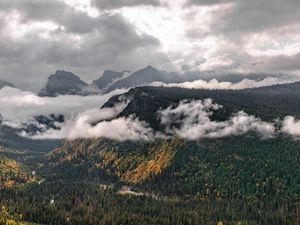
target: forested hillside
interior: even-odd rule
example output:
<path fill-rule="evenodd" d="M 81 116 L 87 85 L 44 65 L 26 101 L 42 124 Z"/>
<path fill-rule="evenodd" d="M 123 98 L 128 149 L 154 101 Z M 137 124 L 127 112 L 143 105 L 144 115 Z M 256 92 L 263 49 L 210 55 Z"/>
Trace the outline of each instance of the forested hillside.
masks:
<path fill-rule="evenodd" d="M 249 114 L 257 116 L 264 120 L 271 121 L 275 119 L 282 118 L 287 115 L 299 115 L 300 109 L 300 96 L 298 93 L 300 89 L 300 83 L 294 83 L 292 84 L 284 84 L 267 87 L 239 90 L 218 90 L 196 89 L 171 88 L 153 87 L 137 87 L 122 95 L 112 97 L 102 108 L 113 106 L 121 100 L 125 98 L 130 99 L 130 101 L 126 108 L 119 114 L 120 117 L 125 116 L 134 115 L 140 119 L 147 122 L 155 129 L 161 129 L 158 115 L 158 111 L 166 108 L 171 105 L 177 105 L 181 100 L 188 99 L 205 99 L 210 98 L 224 107 L 222 112 L 219 112 L 219 119 L 227 119 L 231 114 L 242 110 Z"/>
<path fill-rule="evenodd" d="M 0 206 L 6 210 L 7 217 L 15 220 L 43 224 L 157 224 L 254 225 L 294 225 L 300 223 L 299 207 L 300 193 L 300 140 L 281 132 L 267 138 L 253 131 L 240 134 L 210 138 L 200 138 L 194 141 L 174 136 L 161 136 L 152 140 L 122 141 L 100 138 L 65 140 L 54 150 L 43 154 L 36 154 L 5 148 L 1 149 L 2 161 L 2 183 L 8 184 L 7 177 L 10 185 L 2 185 L 0 192 Z M 288 115 L 299 116 L 300 103 L 295 87 L 299 84 L 293 84 L 293 91 L 283 85 L 240 91 L 210 90 L 193 90 L 173 88 L 142 87 L 133 89 L 124 95 L 112 97 L 103 107 L 112 107 L 125 97 L 129 100 L 127 105 L 117 117 L 133 116 L 147 122 L 155 131 L 164 130 L 158 112 L 172 105 L 176 106 L 184 99 L 193 100 L 210 98 L 224 107 L 216 108 L 209 118 L 212 122 L 226 121 L 233 114 L 241 110 L 274 123 L 276 127 L 281 125 L 276 120 Z M 21 161 L 23 165 L 9 158 Z M 26 160 L 21 160 L 24 153 Z M 34 176 L 29 171 L 34 171 Z"/>

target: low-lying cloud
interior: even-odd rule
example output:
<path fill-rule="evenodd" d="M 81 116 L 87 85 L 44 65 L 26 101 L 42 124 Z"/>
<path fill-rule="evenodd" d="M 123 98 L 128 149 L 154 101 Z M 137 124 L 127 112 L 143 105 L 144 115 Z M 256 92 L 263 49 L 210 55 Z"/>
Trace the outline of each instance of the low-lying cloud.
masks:
<path fill-rule="evenodd" d="M 75 117 L 70 119 L 63 124 L 60 130 L 52 129 L 42 133 L 36 135 L 32 138 L 39 139 L 59 139 L 66 138 L 70 139 L 83 138 L 107 138 L 121 141 L 130 140 L 134 141 L 141 140 L 147 141 L 153 139 L 153 132 L 151 128 L 147 127 L 147 124 L 136 119 L 123 117 L 121 118 L 115 118 L 124 108 L 126 106 L 126 102 L 111 108 L 96 109 L 80 113 Z"/>
<path fill-rule="evenodd" d="M 166 109 L 159 111 L 159 115 L 161 122 L 166 128 L 165 132 L 156 132 L 145 122 L 131 116 L 117 118 L 117 115 L 126 107 L 127 103 L 123 103 L 111 108 L 106 108 L 88 111 L 79 114 L 75 117 L 63 123 L 60 130 L 51 129 L 33 136 L 33 138 L 40 139 L 57 139 L 66 138 L 70 139 L 83 138 L 107 138 L 122 141 L 128 140 L 135 141 L 139 140 L 148 141 L 160 138 L 165 138 L 176 137 L 188 140 L 195 140 L 203 138 L 216 138 L 225 137 L 233 135 L 242 135 L 250 132 L 254 132 L 264 138 L 271 138 L 275 133 L 275 126 L 271 123 L 265 122 L 260 119 L 241 111 L 237 113 L 225 121 L 213 121 L 210 117 L 218 110 L 223 107 L 215 103 L 210 99 L 205 100 L 189 101 L 183 101 L 176 107 L 171 106 Z"/>
<path fill-rule="evenodd" d="M 120 99 L 119 103 L 113 107 L 109 108 L 100 108 L 108 99 L 114 95 L 123 93 L 127 90 L 117 90 L 104 95 L 82 96 L 59 96 L 54 98 L 44 97 L 38 97 L 35 93 L 22 91 L 10 87 L 6 87 L 0 90 L 0 111 L 2 124 L 13 127 L 24 129 L 20 135 L 35 139 L 53 139 L 100 138 L 107 138 L 122 141 L 128 140 L 135 141 L 139 140 L 150 141 L 159 138 L 165 138 L 176 137 L 188 140 L 195 140 L 205 138 L 222 138 L 222 137 L 243 135 L 252 132 L 263 138 L 269 138 L 278 134 L 279 132 L 296 137 L 300 137 L 300 121 L 292 116 L 287 116 L 282 120 L 277 122 L 282 126 L 276 130 L 275 123 L 263 121 L 259 118 L 241 111 L 237 112 L 226 119 L 218 120 L 212 119 L 212 116 L 217 117 L 218 111 L 222 110 L 223 106 L 216 103 L 211 99 L 201 100 L 186 100 L 182 101 L 177 105 L 172 105 L 165 109 L 159 111 L 158 115 L 160 119 L 162 127 L 165 127 L 164 132 L 157 132 L 152 129 L 150 125 L 143 121 L 141 121 L 133 115 L 128 117 L 118 117 L 119 115 L 127 105 L 130 99 Z M 39 124 L 35 117 L 41 115 L 46 116 L 52 115 L 63 115 L 65 119 L 62 121 L 55 121 L 52 127 Z M 38 128 L 32 132 L 25 127 L 29 124 Z"/>
<path fill-rule="evenodd" d="M 18 89 L 9 87 L 5 87 L 0 90 L 0 114 L 2 118 L 2 122 L 12 125 L 13 124 L 16 126 L 21 126 L 23 122 L 31 120 L 36 116 L 42 115 L 47 116 L 52 114 L 59 115 L 70 116 L 77 115 L 78 113 L 97 108 L 100 108 L 108 99 L 114 95 L 119 94 L 126 92 L 125 88 L 121 90 L 116 90 L 104 95 L 78 96 L 72 95 L 62 95 L 54 98 L 46 97 L 40 97 L 33 93 L 32 92 L 22 91 Z"/>
<path fill-rule="evenodd" d="M 200 100 L 188 102 L 182 101 L 176 108 L 170 107 L 161 111 L 161 122 L 167 126 L 167 132 L 188 140 L 195 140 L 203 138 L 216 138 L 225 137 L 233 135 L 242 135 L 250 132 L 254 132 L 260 135 L 264 138 L 268 138 L 273 136 L 275 132 L 275 126 L 271 123 L 265 122 L 260 119 L 241 111 L 240 111 L 227 120 L 225 121 L 212 121 L 210 117 L 213 115 L 213 112 L 223 107 L 215 103 L 210 99 Z"/>
<path fill-rule="evenodd" d="M 295 137 L 300 137 L 300 120 L 299 120 L 292 116 L 286 116 L 283 121 L 282 124 L 282 128 L 281 130 L 282 132 Z"/>
<path fill-rule="evenodd" d="M 150 85 L 156 86 L 169 87 L 178 87 L 192 89 L 231 89 L 236 90 L 240 89 L 253 88 L 267 86 L 271 86 L 271 85 L 287 83 L 293 82 L 296 80 L 289 80 L 283 79 L 279 77 L 268 77 L 264 79 L 259 81 L 248 79 L 244 79 L 239 82 L 233 83 L 234 82 L 220 81 L 214 79 L 207 81 L 201 79 L 193 81 L 188 82 L 176 83 L 172 83 L 154 82 Z"/>

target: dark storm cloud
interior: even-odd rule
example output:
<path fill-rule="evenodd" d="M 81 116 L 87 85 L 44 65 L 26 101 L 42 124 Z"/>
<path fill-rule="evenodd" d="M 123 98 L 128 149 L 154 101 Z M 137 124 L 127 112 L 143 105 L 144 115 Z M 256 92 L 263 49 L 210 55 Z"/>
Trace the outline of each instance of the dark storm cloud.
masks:
<path fill-rule="evenodd" d="M 92 0 L 92 3 L 101 10 L 110 9 L 120 8 L 125 7 L 139 6 L 144 5 L 158 6 L 160 5 L 160 1 L 158 0 Z"/>

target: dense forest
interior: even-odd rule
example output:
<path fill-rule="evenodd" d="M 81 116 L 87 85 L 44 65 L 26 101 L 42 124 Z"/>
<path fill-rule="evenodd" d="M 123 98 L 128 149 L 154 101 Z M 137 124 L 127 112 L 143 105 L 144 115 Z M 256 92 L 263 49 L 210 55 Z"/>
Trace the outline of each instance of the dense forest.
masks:
<path fill-rule="evenodd" d="M 11 215 L 22 215 L 22 219 L 26 221 L 44 224 L 217 224 L 221 222 L 225 224 L 259 224 L 266 225 L 299 224 L 300 166 L 300 142 L 285 137 L 263 140 L 251 135 L 246 136 L 194 142 L 189 142 L 181 140 L 162 140 L 150 143 L 134 142 L 126 142 L 122 143 L 104 139 L 67 141 L 60 147 L 43 158 L 36 171 L 38 180 L 22 188 L 14 187 L 0 189 L 1 205 L 7 208 Z"/>

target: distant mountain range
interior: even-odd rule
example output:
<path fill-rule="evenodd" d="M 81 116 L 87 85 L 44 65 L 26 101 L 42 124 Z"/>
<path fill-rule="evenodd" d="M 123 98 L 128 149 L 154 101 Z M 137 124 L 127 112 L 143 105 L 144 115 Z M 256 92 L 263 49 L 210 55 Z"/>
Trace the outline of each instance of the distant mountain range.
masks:
<path fill-rule="evenodd" d="M 120 79 L 122 79 L 122 76 L 127 72 L 118 72 L 110 70 L 105 70 L 103 73 L 102 77 L 98 78 L 98 79 L 93 81 L 92 85 L 98 87 L 100 89 L 104 89 L 106 88 L 117 80 Z"/>
<path fill-rule="evenodd" d="M 189 82 L 201 79 L 201 80 L 208 81 L 215 79 L 219 81 L 219 82 L 226 81 L 234 83 L 239 82 L 244 79 L 248 79 L 258 81 L 265 79 L 267 77 L 283 77 L 283 75 L 279 75 L 260 73 L 251 73 L 247 74 L 233 73 L 220 73 L 213 71 L 186 71 L 183 75 L 175 72 L 168 72 L 163 70 L 159 70 L 149 65 L 148 66 L 132 73 L 129 71 L 121 71 L 121 72 L 110 70 L 105 70 L 102 75 L 102 76 L 95 80 L 90 84 L 85 82 L 78 76 L 71 72 L 62 70 L 58 70 L 53 74 L 48 77 L 45 87 L 41 88 L 38 94 L 41 97 L 55 97 L 59 95 L 83 95 L 83 96 L 110 92 L 117 89 L 124 88 L 131 88 L 139 86 L 146 86 L 154 82 L 172 83 Z M 6 86 L 13 87 L 17 87 L 13 84 L 4 80 L 0 80 L 0 89 Z M 290 78 L 295 81 L 295 77 L 291 75 L 284 75 L 285 78 Z"/>
<path fill-rule="evenodd" d="M 199 79 L 208 81 L 214 78 L 219 81 L 238 82 L 244 79 L 249 79 L 258 81 L 270 76 L 275 77 L 281 77 L 278 75 L 274 75 L 259 73 L 244 74 L 230 73 L 218 73 L 213 71 L 201 72 L 200 71 L 186 72 L 181 75 L 175 72 L 169 72 L 157 69 L 149 65 L 149 66 L 134 72 L 124 71 L 121 72 L 109 70 L 105 70 L 100 78 L 96 79 L 90 84 L 83 81 L 77 76 L 70 72 L 58 70 L 52 75 L 50 75 L 47 81 L 46 86 L 39 91 L 39 96 L 45 96 L 54 97 L 60 95 L 90 95 L 100 93 L 105 93 L 122 88 L 130 88 L 140 86 L 146 86 L 154 82 L 173 83 L 178 83 L 188 81 L 194 81 Z M 284 76 L 294 78 L 291 76 L 288 75 Z"/>
<path fill-rule="evenodd" d="M 52 75 L 50 75 L 47 81 L 46 86 L 39 91 L 39 96 L 45 96 L 54 97 L 60 95 L 88 95 L 97 93 L 102 92 L 109 92 L 121 88 L 128 88 L 138 86 L 146 85 L 151 83 L 155 81 L 166 82 L 179 82 L 183 80 L 177 74 L 159 70 L 152 67 L 153 66 L 148 66 L 131 74 L 126 71 L 120 72 L 109 70 L 105 70 L 102 76 L 96 80 L 93 81 L 92 84 L 88 84 L 83 81 L 77 76 L 70 72 L 58 70 Z"/>

